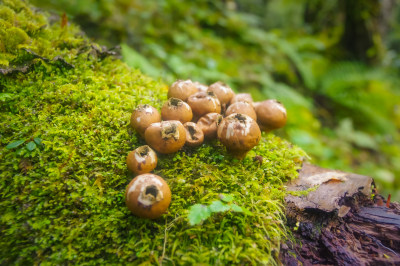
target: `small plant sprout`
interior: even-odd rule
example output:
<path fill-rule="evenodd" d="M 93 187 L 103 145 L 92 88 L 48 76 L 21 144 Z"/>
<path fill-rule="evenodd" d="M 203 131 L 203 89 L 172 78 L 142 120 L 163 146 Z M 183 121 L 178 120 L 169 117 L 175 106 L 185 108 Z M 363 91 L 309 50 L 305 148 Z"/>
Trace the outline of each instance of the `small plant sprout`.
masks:
<path fill-rule="evenodd" d="M 229 194 L 227 195 L 220 195 L 220 200 L 215 200 L 210 203 L 210 205 L 198 204 L 192 205 L 189 209 L 188 219 L 191 226 L 197 225 L 210 217 L 216 213 L 221 213 L 225 212 L 230 211 L 238 213 L 242 213 L 249 216 L 253 215 L 249 210 L 244 207 L 239 206 L 233 202 L 233 196 Z"/>

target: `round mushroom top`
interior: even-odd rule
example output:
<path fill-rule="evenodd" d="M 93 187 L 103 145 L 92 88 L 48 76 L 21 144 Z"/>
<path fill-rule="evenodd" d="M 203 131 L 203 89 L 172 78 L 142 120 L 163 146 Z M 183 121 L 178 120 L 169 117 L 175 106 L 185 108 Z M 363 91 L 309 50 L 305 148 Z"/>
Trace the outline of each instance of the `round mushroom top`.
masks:
<path fill-rule="evenodd" d="M 257 121 L 266 131 L 277 129 L 282 127 L 286 124 L 287 118 L 287 113 L 285 108 L 282 103 L 278 101 L 273 99 L 269 99 L 259 103 L 256 106 Z"/>
<path fill-rule="evenodd" d="M 139 105 L 132 113 L 130 120 L 131 125 L 139 134 L 143 136 L 146 129 L 149 126 L 153 123 L 162 121 L 161 120 L 161 116 L 157 110 L 153 107 L 147 104 L 143 105 Z"/>
<path fill-rule="evenodd" d="M 194 83 L 190 80 L 178 80 L 172 84 L 169 89 L 168 94 L 168 98 L 172 98 L 171 97 L 180 99 L 184 101 L 187 101 L 188 97 L 198 91 L 198 89 L 195 83 Z"/>
<path fill-rule="evenodd" d="M 157 218 L 163 214 L 167 209 L 170 203 L 171 199 L 171 192 L 169 187 L 167 183 L 159 176 L 152 174 L 146 173 L 148 174 L 143 174 L 136 177 L 128 184 L 126 191 L 126 204 L 130 211 L 136 215 L 140 217 L 153 219 Z"/>
<path fill-rule="evenodd" d="M 223 119 L 220 124 L 218 128 L 217 134 L 219 139 L 224 146 L 230 151 L 237 152 L 246 152 L 253 148 L 253 147 L 257 145 L 261 138 L 261 132 L 259 127 L 255 121 L 247 115 L 241 114 L 231 114 Z"/>
<path fill-rule="evenodd" d="M 234 93 L 232 89 L 226 84 L 221 82 L 216 82 L 209 86 L 207 91 L 212 92 L 215 94 L 215 95 L 219 100 L 222 105 L 225 105 L 229 103 L 234 95 Z"/>

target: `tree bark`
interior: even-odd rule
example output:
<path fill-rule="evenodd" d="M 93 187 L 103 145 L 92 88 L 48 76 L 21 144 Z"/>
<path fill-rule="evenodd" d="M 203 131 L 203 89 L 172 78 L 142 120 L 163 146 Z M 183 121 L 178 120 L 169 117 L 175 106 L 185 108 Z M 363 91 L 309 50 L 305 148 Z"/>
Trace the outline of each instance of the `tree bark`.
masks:
<path fill-rule="evenodd" d="M 306 163 L 300 172 L 299 178 L 288 185 L 289 191 L 300 192 L 316 186 L 318 187 L 306 195 L 298 196 L 290 195 L 286 198 L 287 206 L 287 216 L 289 224 L 294 227 L 293 234 L 294 238 L 282 246 L 280 256 L 282 263 L 286 265 L 308 265 L 313 264 L 336 265 L 400 265 L 400 204 L 387 202 L 379 195 L 371 196 L 372 177 L 363 176 L 320 168 Z"/>

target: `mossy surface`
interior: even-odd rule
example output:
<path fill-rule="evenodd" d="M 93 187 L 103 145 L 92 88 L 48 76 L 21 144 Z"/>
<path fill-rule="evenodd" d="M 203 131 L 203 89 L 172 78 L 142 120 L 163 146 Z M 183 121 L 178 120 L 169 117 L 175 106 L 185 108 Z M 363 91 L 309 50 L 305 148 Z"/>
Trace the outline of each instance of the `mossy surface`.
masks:
<path fill-rule="evenodd" d="M 62 26 L 60 22 L 49 24 L 47 17 L 18 0 L 7 0 L 0 7 L 0 67 L 4 73 L 0 79 L 0 264 L 109 264 L 191 264 L 196 263 L 217 264 L 246 263 L 256 264 L 276 262 L 280 243 L 286 236 L 283 200 L 285 193 L 284 182 L 295 177 L 305 152 L 274 135 L 264 135 L 259 145 L 241 162 L 227 155 L 225 148 L 216 141 L 204 144 L 198 149 L 184 149 L 176 154 L 160 156 L 158 165 L 154 172 L 165 178 L 172 191 L 172 201 L 168 213 L 155 220 L 140 219 L 131 214 L 125 206 L 125 187 L 133 177 L 127 171 L 125 161 L 128 152 L 145 143 L 129 126 L 129 118 L 133 108 L 139 104 L 150 104 L 159 109 L 166 99 L 167 91 L 165 85 L 150 79 L 116 59 L 106 57 L 72 25 Z M 233 195 L 235 203 L 251 211 L 252 215 L 229 211 L 215 214 L 199 225 L 190 226 L 187 218 L 189 208 L 195 204 L 207 204 L 219 198 L 220 193 Z M 21 139 L 19 147 L 5 146 Z"/>

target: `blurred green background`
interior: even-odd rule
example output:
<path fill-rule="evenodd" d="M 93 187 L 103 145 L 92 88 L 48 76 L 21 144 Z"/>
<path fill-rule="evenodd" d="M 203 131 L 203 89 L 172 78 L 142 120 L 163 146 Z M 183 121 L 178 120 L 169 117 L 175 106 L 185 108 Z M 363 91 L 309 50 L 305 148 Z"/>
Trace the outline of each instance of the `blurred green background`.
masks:
<path fill-rule="evenodd" d="M 394 0 L 228 0 L 222 1 L 200 0 L 194 1 L 158 0 L 32 0 L 33 4 L 52 13 L 60 15 L 66 13 L 69 20 L 79 25 L 94 41 L 109 47 L 120 45 L 123 59 L 129 65 L 140 69 L 145 73 L 168 84 L 178 79 L 190 79 L 208 84 L 220 80 L 228 84 L 238 92 L 250 92 L 256 101 L 274 97 L 284 103 L 288 111 L 289 118 L 287 126 L 275 133 L 302 147 L 312 157 L 311 162 L 326 167 L 368 175 L 374 177 L 380 193 L 386 196 L 391 193 L 393 199 L 400 201 L 400 54 L 400 0 Z"/>

